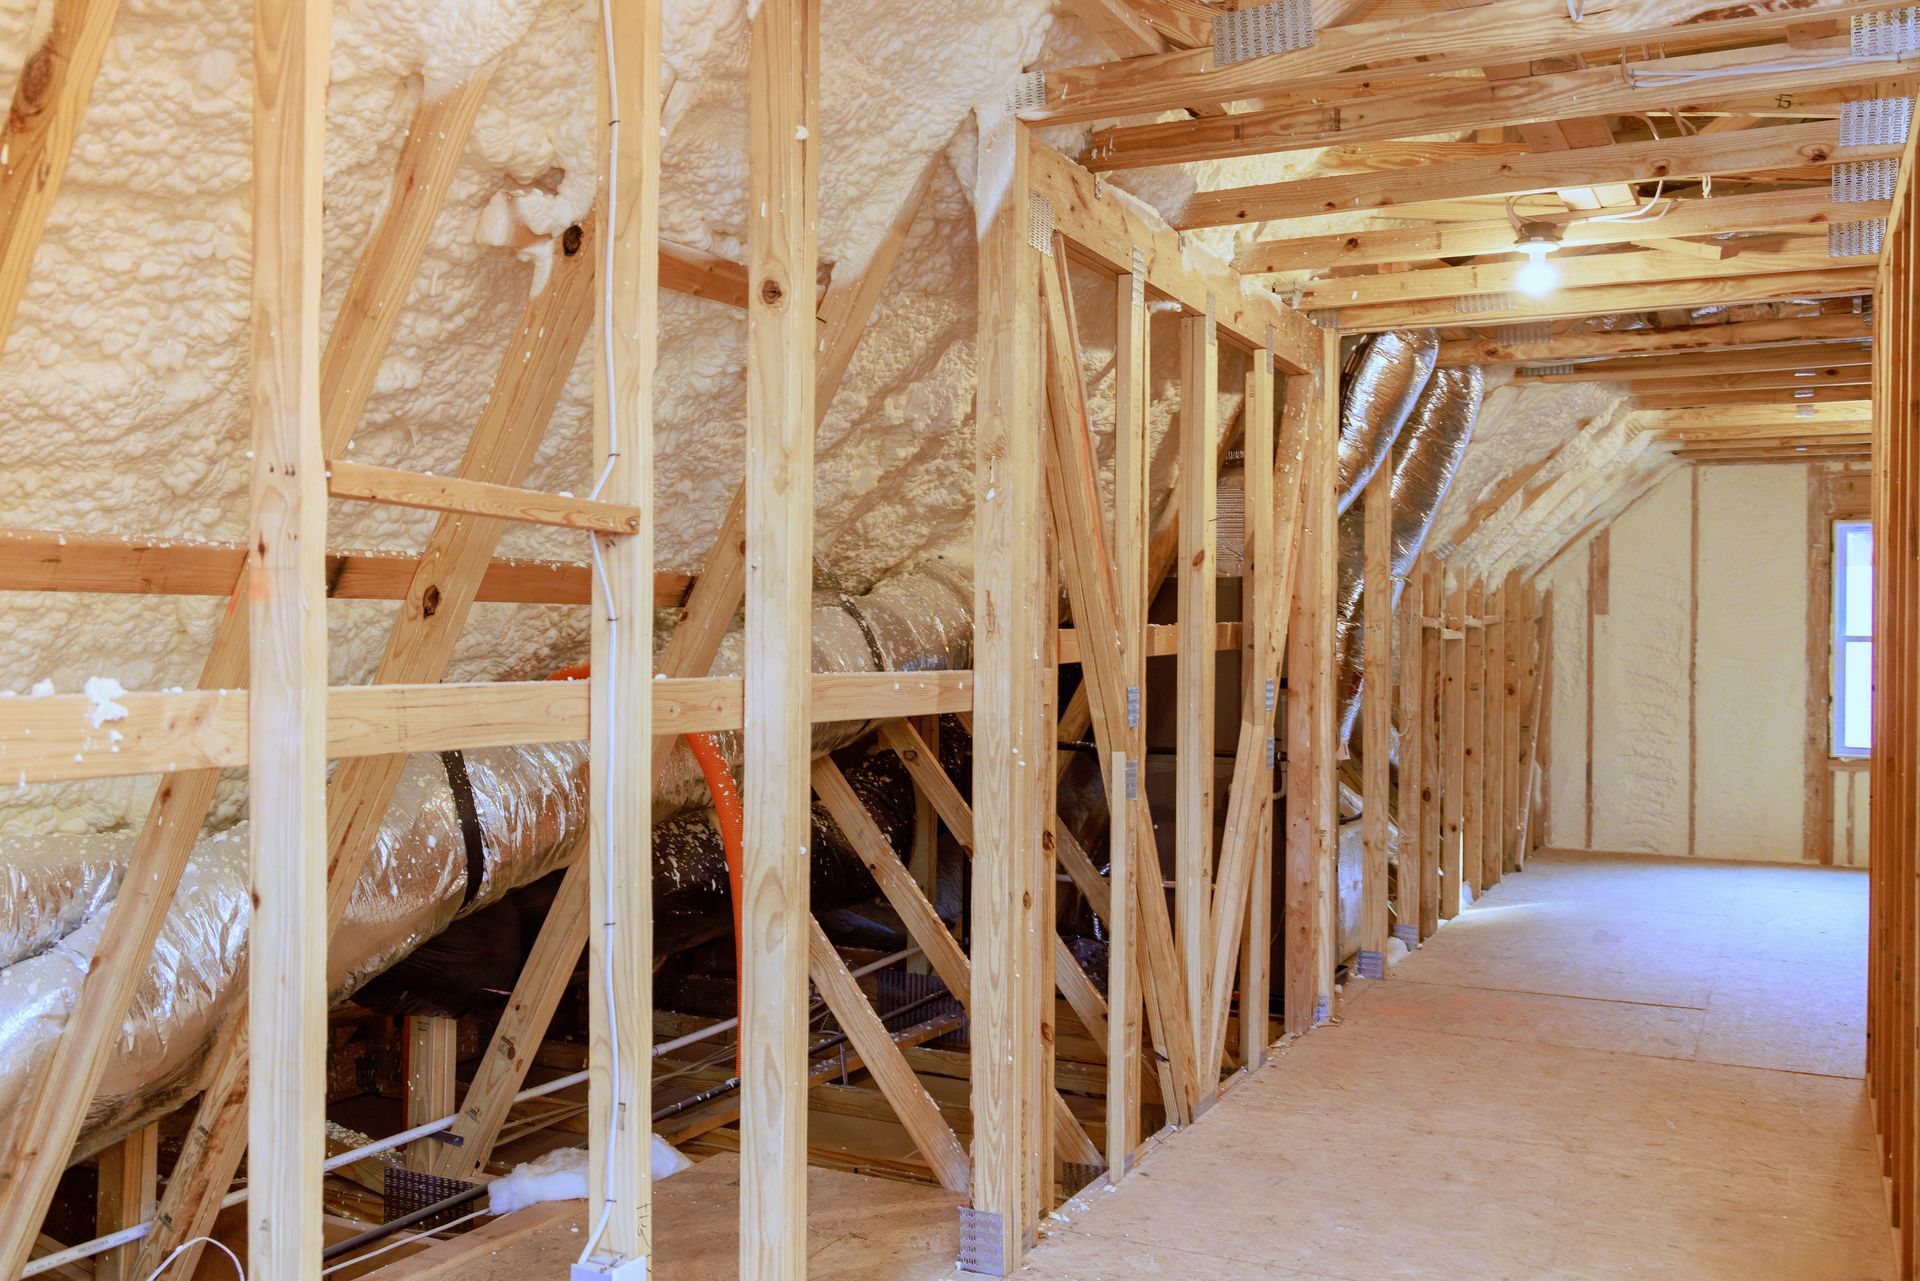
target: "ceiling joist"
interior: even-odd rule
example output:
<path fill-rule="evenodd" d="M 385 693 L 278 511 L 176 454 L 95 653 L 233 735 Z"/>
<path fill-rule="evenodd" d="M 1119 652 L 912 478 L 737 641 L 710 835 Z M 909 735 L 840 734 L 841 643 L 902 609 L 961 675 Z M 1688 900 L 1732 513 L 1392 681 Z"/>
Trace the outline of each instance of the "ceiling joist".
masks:
<path fill-rule="evenodd" d="M 1873 337 L 1872 318 L 1861 312 L 1723 324 L 1704 324 L 1672 329 L 1619 329 L 1606 332 L 1560 334 L 1545 341 L 1511 342 L 1492 337 L 1441 342 L 1437 365 L 1444 367 L 1500 363 L 1543 364 L 1649 355 L 1698 353 L 1823 343 L 1859 342 Z"/>

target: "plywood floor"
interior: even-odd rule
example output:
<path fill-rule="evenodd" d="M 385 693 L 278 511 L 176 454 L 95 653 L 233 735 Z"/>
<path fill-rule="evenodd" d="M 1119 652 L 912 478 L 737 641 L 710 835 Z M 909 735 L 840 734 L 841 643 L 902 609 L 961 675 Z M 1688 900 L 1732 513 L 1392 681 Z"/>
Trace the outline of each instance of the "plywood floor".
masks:
<path fill-rule="evenodd" d="M 1349 985 L 1340 1022 L 1295 1042 L 1188 1131 L 1160 1144 L 1121 1188 L 1078 1198 L 1019 1275 L 1068 1281 L 1205 1277 L 1212 1281 L 1374 1281 L 1379 1278 L 1493 1281 L 1884 1281 L 1892 1276 L 1888 1231 L 1862 1079 L 1866 878 L 1858 871 L 1558 855 L 1505 882 L 1379 983 Z"/>

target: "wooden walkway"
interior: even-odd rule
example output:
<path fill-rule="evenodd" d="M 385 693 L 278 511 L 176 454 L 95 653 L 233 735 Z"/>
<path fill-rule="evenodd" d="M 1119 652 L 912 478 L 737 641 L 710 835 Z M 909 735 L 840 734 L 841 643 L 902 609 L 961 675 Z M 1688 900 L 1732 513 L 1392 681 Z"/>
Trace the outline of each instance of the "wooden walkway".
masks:
<path fill-rule="evenodd" d="M 1556 855 L 1507 880 L 1379 983 L 1349 984 L 1341 1023 L 1300 1039 L 1188 1131 L 1164 1140 L 1122 1188 L 1077 1197 L 1019 1276 L 1067 1281 L 1205 1277 L 1212 1281 L 1353 1281 L 1471 1277 L 1478 1281 L 1885 1281 L 1893 1275 L 1886 1207 L 1862 1084 L 1866 877 L 1858 871 Z"/>

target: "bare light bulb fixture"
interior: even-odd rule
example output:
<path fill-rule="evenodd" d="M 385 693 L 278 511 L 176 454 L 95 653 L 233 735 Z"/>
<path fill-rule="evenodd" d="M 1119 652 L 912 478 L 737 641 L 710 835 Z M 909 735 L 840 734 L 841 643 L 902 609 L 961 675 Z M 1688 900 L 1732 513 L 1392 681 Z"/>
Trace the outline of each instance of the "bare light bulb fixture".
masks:
<path fill-rule="evenodd" d="M 1516 249 L 1527 257 L 1514 276 L 1514 286 L 1518 291 L 1531 297 L 1543 297 L 1551 293 L 1559 283 L 1560 273 L 1547 259 L 1547 255 L 1559 247 L 1564 228 L 1547 220 L 1517 222 Z"/>

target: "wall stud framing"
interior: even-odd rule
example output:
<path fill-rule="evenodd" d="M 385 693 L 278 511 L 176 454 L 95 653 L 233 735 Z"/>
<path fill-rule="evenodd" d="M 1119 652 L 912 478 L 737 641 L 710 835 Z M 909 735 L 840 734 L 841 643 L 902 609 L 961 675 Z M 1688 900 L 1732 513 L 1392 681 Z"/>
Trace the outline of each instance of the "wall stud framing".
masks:
<path fill-rule="evenodd" d="M 1389 929 L 1390 790 L 1391 618 L 1392 468 L 1380 467 L 1363 495 L 1363 680 L 1361 694 L 1363 804 L 1362 821 L 1363 839 L 1360 976 L 1385 978 L 1385 955 Z"/>

